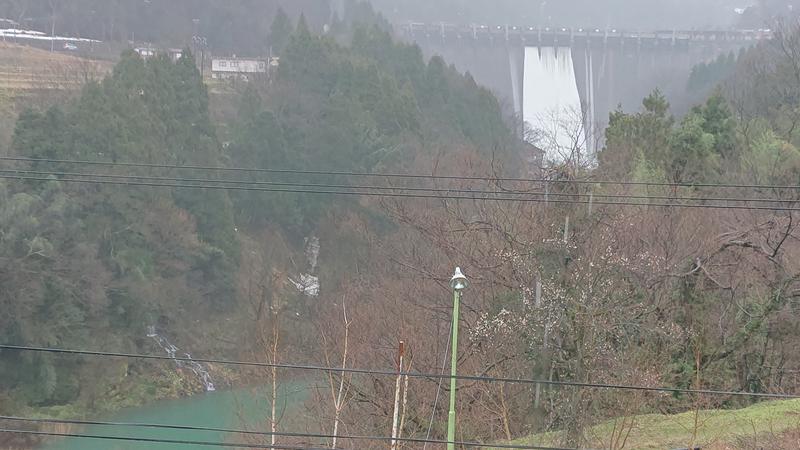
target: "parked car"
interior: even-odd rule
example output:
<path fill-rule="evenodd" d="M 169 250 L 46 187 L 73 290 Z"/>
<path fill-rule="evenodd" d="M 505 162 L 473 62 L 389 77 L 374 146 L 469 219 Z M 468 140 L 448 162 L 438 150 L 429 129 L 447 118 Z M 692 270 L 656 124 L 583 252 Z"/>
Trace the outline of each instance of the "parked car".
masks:
<path fill-rule="evenodd" d="M 74 44 L 67 42 L 68 43 L 64 43 L 63 48 L 65 50 L 70 51 L 74 51 L 78 50 L 78 47 Z"/>

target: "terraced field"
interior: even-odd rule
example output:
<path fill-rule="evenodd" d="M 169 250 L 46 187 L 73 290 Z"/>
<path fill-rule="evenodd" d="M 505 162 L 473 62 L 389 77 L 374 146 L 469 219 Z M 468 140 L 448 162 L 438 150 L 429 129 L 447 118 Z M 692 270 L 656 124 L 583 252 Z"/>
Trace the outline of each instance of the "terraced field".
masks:
<path fill-rule="evenodd" d="M 26 46 L 0 42 L 0 154 L 7 153 L 15 121 L 19 112 L 27 108 L 44 108 L 62 100 L 76 92 L 89 80 L 100 78 L 112 69 L 112 62 L 89 60 L 66 54 L 56 52 L 52 53 L 47 51 Z"/>
<path fill-rule="evenodd" d="M 0 43 L 0 90 L 10 91 L 18 95 L 25 95 L 27 91 L 41 92 L 43 90 L 53 90 L 74 89 L 78 88 L 88 80 L 100 77 L 110 71 L 112 66 L 110 62 L 94 61 L 60 53 L 54 53 L 34 48 L 14 44 Z"/>

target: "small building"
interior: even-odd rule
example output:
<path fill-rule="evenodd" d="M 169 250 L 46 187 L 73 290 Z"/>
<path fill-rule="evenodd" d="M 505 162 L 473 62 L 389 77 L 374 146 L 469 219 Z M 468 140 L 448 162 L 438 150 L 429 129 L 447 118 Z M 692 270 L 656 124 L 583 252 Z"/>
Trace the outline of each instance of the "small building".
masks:
<path fill-rule="evenodd" d="M 133 49 L 141 58 L 145 60 L 150 59 L 156 56 L 158 52 L 157 49 L 150 47 L 142 47 L 138 48 Z"/>
<path fill-rule="evenodd" d="M 258 59 L 248 59 L 232 57 L 233 58 L 216 58 L 212 59 L 212 79 L 238 79 L 247 81 L 260 76 L 266 76 L 267 72 L 267 61 Z"/>
<path fill-rule="evenodd" d="M 164 50 L 151 47 L 139 47 L 134 49 L 134 50 L 142 59 L 147 60 L 155 57 L 158 55 L 164 55 L 168 56 L 171 61 L 176 62 L 183 57 L 183 49 L 168 49 Z"/>
<path fill-rule="evenodd" d="M 179 60 L 183 57 L 183 50 L 181 49 L 176 49 L 175 48 L 167 50 L 167 53 L 170 58 L 173 62 L 177 62 Z"/>

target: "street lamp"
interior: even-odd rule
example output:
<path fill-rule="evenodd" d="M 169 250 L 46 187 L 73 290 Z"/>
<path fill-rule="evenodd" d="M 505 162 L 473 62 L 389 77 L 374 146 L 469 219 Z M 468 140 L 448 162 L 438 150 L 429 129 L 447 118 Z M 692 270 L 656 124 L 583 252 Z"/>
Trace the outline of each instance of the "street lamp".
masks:
<path fill-rule="evenodd" d="M 456 375 L 458 339 L 458 328 L 461 291 L 468 287 L 468 281 L 458 266 L 453 276 L 450 281 L 450 285 L 453 291 L 454 301 L 453 312 L 451 360 L 450 399 L 448 419 L 447 450 L 455 450 L 455 431 L 456 423 L 455 404 L 456 388 L 457 384 Z"/>

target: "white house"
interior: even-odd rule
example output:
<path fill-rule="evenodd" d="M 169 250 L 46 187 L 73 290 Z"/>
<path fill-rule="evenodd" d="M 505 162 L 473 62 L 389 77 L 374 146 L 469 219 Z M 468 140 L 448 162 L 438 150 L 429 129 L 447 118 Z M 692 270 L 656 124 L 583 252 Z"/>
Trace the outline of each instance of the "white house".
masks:
<path fill-rule="evenodd" d="M 141 47 L 139 48 L 135 48 L 134 50 L 141 58 L 146 60 L 155 57 L 157 53 L 157 49 L 150 47 Z"/>
<path fill-rule="evenodd" d="M 231 58 L 218 58 L 212 59 L 212 78 L 217 79 L 227 79 L 236 78 L 245 80 L 259 76 L 266 75 L 267 71 L 267 62 L 263 60 L 238 58 L 235 57 Z"/>
<path fill-rule="evenodd" d="M 164 50 L 158 49 L 151 47 L 141 47 L 133 49 L 141 58 L 145 60 L 153 58 L 160 54 L 164 54 L 168 56 L 174 63 L 183 57 L 183 50 L 179 49 L 170 49 Z"/>
<path fill-rule="evenodd" d="M 183 50 L 181 49 L 177 49 L 173 48 L 166 51 L 172 61 L 176 62 L 182 58 L 183 56 Z"/>

